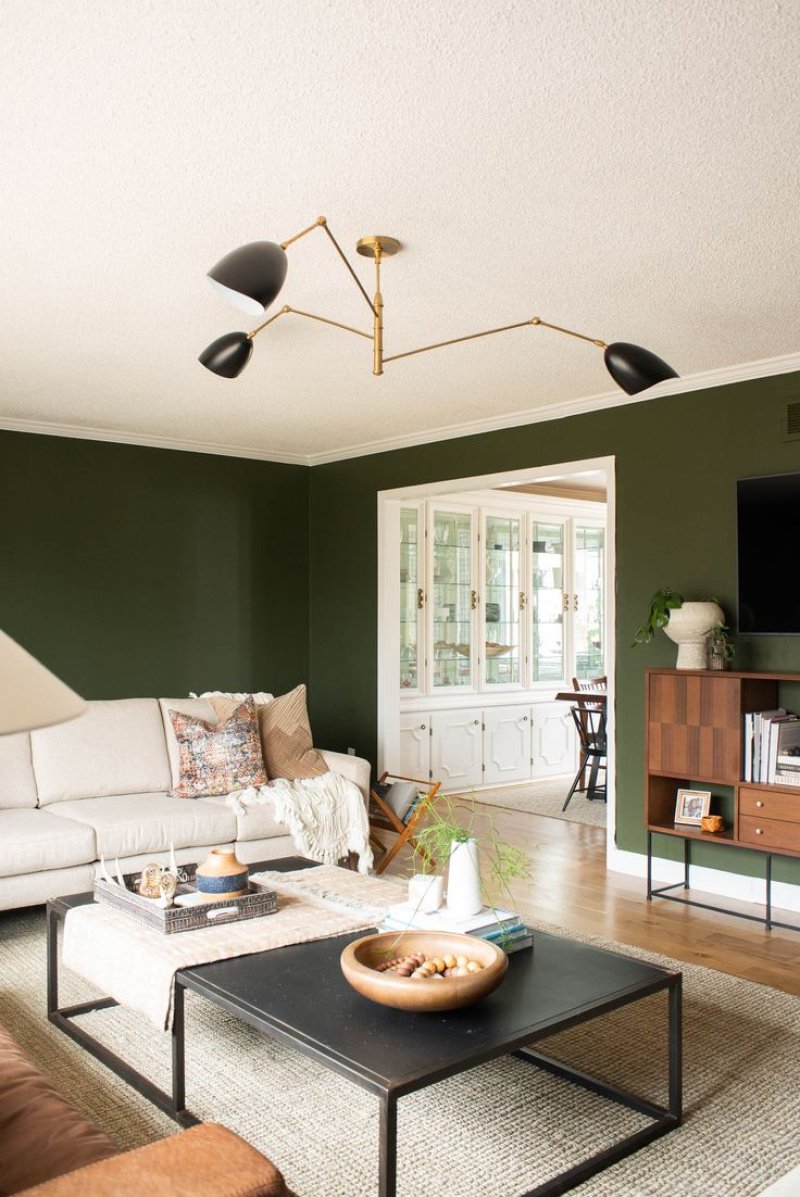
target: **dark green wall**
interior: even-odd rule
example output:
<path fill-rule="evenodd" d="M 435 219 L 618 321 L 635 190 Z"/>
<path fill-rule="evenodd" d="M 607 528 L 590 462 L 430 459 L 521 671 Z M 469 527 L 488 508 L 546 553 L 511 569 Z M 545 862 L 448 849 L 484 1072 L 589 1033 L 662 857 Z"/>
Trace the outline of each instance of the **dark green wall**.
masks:
<path fill-rule="evenodd" d="M 579 416 L 319 466 L 311 470 L 311 687 L 315 733 L 320 744 L 349 745 L 376 761 L 377 492 L 393 488 L 609 455 L 617 459 L 616 585 L 617 649 L 617 843 L 623 849 L 642 851 L 644 669 L 648 665 L 674 665 L 676 648 L 664 637 L 649 647 L 630 648 L 633 633 L 644 618 L 651 594 L 661 586 L 672 585 L 688 598 L 718 597 L 732 620 L 735 609 L 735 478 L 800 469 L 800 444 L 783 441 L 781 421 L 787 399 L 796 399 L 800 377 L 794 374 L 646 401 Z M 800 637 L 743 639 L 735 662 L 738 667 L 800 670 Z M 718 867 L 758 872 L 764 864 L 756 855 L 722 847 L 710 849 L 697 861 Z M 776 863 L 776 877 L 800 881 L 800 869 L 786 861 Z M 776 563 L 776 585 L 790 582 L 785 563 Z"/>
<path fill-rule="evenodd" d="M 279 693 L 308 677 L 308 471 L 305 467 L 63 438 L 0 432 L 0 626 L 87 698 L 186 694 L 190 690 L 267 688 Z"/>

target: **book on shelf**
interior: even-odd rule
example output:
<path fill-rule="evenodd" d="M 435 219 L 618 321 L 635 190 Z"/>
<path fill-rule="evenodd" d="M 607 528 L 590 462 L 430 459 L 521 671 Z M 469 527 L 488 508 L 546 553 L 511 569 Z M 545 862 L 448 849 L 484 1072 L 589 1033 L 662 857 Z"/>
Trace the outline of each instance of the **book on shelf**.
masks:
<path fill-rule="evenodd" d="M 779 757 L 787 755 L 792 748 L 800 747 L 800 718 L 783 707 L 771 710 L 748 712 L 744 713 L 743 740 L 743 778 L 744 782 L 775 783 Z"/>
<path fill-rule="evenodd" d="M 775 782 L 779 759 L 783 762 L 794 760 L 800 765 L 800 757 L 794 757 L 790 754 L 793 749 L 800 748 L 800 719 L 795 716 L 774 726 L 770 747 L 768 776 L 767 781 Z"/>

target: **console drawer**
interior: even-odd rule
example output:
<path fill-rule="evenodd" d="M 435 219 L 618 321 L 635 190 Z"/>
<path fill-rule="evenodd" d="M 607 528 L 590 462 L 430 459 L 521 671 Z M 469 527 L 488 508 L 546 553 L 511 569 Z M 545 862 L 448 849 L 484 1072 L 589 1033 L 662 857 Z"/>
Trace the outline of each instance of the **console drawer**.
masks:
<path fill-rule="evenodd" d="M 739 842 L 770 851 L 800 853 L 800 823 L 774 819 L 755 817 L 739 814 Z"/>
<path fill-rule="evenodd" d="M 800 822 L 800 786 L 795 793 L 777 792 L 769 788 L 753 789 L 741 788 L 739 792 L 739 815 L 753 816 L 759 819 L 775 819 Z"/>

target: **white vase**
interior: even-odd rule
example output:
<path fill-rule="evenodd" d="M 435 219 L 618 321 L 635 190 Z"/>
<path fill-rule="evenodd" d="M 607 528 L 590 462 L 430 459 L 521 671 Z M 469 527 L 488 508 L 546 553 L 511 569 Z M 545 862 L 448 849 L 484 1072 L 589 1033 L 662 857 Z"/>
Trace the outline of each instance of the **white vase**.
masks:
<path fill-rule="evenodd" d="M 478 859 L 478 846 L 475 838 L 464 841 L 452 841 L 448 869 L 447 908 L 456 918 L 465 919 L 479 912 L 483 905 Z"/>
<path fill-rule="evenodd" d="M 664 629 L 666 635 L 678 645 L 676 669 L 708 669 L 708 637 L 715 624 L 725 622 L 725 616 L 721 607 L 712 601 L 705 602 L 684 602 L 681 607 L 670 610 L 669 621 Z"/>

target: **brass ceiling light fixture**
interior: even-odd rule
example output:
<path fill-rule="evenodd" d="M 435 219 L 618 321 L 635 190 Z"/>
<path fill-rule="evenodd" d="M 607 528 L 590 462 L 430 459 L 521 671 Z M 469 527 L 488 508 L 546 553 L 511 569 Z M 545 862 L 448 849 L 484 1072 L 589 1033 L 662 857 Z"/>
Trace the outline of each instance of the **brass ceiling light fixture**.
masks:
<path fill-rule="evenodd" d="M 442 341 L 385 357 L 383 341 L 383 304 L 380 275 L 382 260 L 395 255 L 401 248 L 400 242 L 389 236 L 375 235 L 360 238 L 356 247 L 358 253 L 375 261 L 375 293 L 371 299 L 329 228 L 325 216 L 320 216 L 312 225 L 280 244 L 262 241 L 249 243 L 229 253 L 207 273 L 212 285 L 235 305 L 254 315 L 263 314 L 277 297 L 287 276 L 287 247 L 317 228 L 322 228 L 332 243 L 363 297 L 372 314 L 372 332 L 362 331 L 334 320 L 286 305 L 250 332 L 231 332 L 217 339 L 200 354 L 199 361 L 219 377 L 233 378 L 239 375 L 251 357 L 253 339 L 281 316 L 292 314 L 325 323 L 371 341 L 373 349 L 373 374 L 382 376 L 385 364 L 424 352 L 516 329 L 533 326 L 549 329 L 591 344 L 603 350 L 605 364 L 614 381 L 628 394 L 635 394 L 677 374 L 669 365 L 650 351 L 626 342 L 607 344 L 601 340 L 549 322 L 537 316 L 512 324 Z"/>

